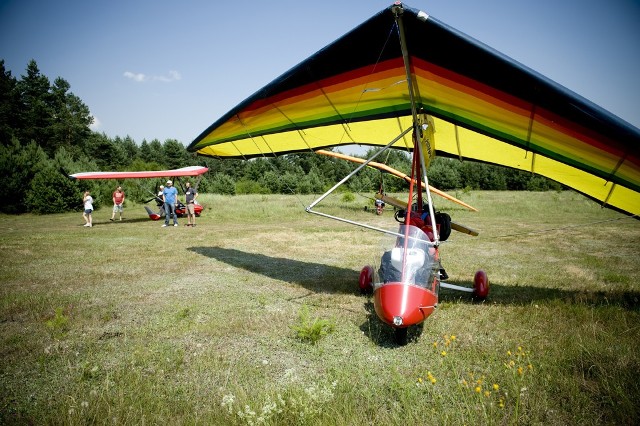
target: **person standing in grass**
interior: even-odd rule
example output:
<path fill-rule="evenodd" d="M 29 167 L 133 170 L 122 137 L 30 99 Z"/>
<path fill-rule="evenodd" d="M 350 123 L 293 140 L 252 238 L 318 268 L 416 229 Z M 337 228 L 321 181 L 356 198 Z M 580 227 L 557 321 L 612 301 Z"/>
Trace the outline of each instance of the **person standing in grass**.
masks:
<path fill-rule="evenodd" d="M 174 226 L 178 226 L 176 211 L 177 197 L 177 189 L 173 185 L 171 180 L 166 181 L 166 187 L 163 189 L 162 196 L 165 208 L 165 222 L 161 227 L 165 227 L 169 225 L 169 219 L 170 215 L 173 215 Z"/>
<path fill-rule="evenodd" d="M 122 221 L 123 205 L 125 198 L 125 194 L 122 190 L 121 186 L 118 186 L 116 190 L 112 195 L 112 199 L 114 204 L 113 209 L 112 216 L 110 220 L 114 222 L 116 212 L 119 212 L 119 220 Z"/>
<path fill-rule="evenodd" d="M 83 213 L 83 217 L 85 221 L 85 227 L 92 227 L 92 219 L 93 203 L 93 199 L 90 194 L 90 191 L 86 191 L 83 196 L 84 209 Z"/>
<path fill-rule="evenodd" d="M 198 193 L 196 189 L 191 187 L 190 182 L 186 182 L 185 197 L 185 201 L 188 221 L 186 226 L 196 226 L 195 219 L 195 208 L 196 200 Z"/>
<path fill-rule="evenodd" d="M 161 218 L 164 214 L 164 202 L 162 197 L 162 193 L 164 190 L 164 185 L 160 185 L 160 190 L 158 191 L 158 195 L 156 198 L 156 204 L 157 202 L 159 209 L 160 207 L 160 216 Z"/>

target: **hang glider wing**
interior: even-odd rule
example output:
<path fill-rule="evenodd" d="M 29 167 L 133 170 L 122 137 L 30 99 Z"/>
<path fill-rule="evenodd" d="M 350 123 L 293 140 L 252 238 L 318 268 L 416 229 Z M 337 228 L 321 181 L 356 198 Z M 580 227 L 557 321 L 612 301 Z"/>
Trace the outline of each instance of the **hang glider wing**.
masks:
<path fill-rule="evenodd" d="M 208 167 L 196 166 L 191 166 L 182 168 L 170 170 L 150 171 L 116 172 L 85 172 L 72 174 L 68 176 L 73 179 L 118 179 L 141 178 L 154 178 L 194 176 L 202 175 L 208 171 Z"/>
<path fill-rule="evenodd" d="M 202 155 L 220 158 L 249 158 L 315 150 L 344 144 L 386 145 L 413 124 L 412 112 L 406 73 L 399 36 L 401 25 L 405 36 L 416 109 L 432 118 L 437 155 L 499 164 L 543 175 L 575 189 L 605 205 L 633 214 L 640 214 L 640 130 L 558 84 L 421 11 L 397 4 L 384 10 L 285 73 L 228 112 L 198 136 L 187 148 Z M 394 148 L 413 149 L 409 133 L 394 144 Z"/>

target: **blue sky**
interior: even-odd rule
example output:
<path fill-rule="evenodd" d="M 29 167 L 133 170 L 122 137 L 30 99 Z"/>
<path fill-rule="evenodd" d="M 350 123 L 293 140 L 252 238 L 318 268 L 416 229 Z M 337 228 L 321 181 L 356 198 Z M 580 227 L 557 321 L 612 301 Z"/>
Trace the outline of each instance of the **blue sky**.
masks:
<path fill-rule="evenodd" d="M 52 81 L 59 76 L 70 82 L 72 92 L 81 98 L 96 119 L 94 129 L 111 137 L 130 135 L 137 142 L 174 138 L 187 145 L 216 119 L 267 83 L 376 13 L 392 4 L 392 0 L 267 1 L 263 0 L 229 1 L 98 0 L 84 1 L 0 0 L 0 57 L 15 77 L 23 75 L 29 60 L 35 59 L 42 73 Z M 640 0 L 527 0 L 413 0 L 405 4 L 422 10 L 561 84 L 640 128 Z"/>

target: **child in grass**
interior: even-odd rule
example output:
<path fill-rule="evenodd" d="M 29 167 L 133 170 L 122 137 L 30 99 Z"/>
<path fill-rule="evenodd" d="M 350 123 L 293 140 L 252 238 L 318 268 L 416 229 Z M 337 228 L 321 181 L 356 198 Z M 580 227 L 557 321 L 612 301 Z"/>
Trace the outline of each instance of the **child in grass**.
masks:
<path fill-rule="evenodd" d="M 92 223 L 93 199 L 90 194 L 90 191 L 86 191 L 84 194 L 83 199 L 84 206 L 83 217 L 85 221 L 85 227 L 92 227 Z"/>

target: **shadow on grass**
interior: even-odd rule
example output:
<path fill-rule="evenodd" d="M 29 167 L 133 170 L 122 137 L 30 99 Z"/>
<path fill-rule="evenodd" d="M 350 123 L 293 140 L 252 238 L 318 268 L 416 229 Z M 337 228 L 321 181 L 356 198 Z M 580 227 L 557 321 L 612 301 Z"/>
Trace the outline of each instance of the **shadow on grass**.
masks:
<path fill-rule="evenodd" d="M 216 259 L 232 266 L 275 279 L 299 285 L 315 293 L 338 293 L 349 294 L 358 292 L 358 283 L 359 271 L 316 263 L 300 261 L 292 259 L 274 257 L 227 248 L 215 247 L 192 247 L 188 249 L 201 255 Z M 596 306 L 618 306 L 628 310 L 640 310 L 640 293 L 631 291 L 583 291 L 527 286 L 508 286 L 492 283 L 488 300 L 481 302 L 474 302 L 469 293 L 464 293 L 449 289 L 441 289 L 439 296 L 440 302 L 484 303 L 507 305 L 527 305 L 555 300 L 573 304 Z M 472 281 L 452 281 L 448 283 L 466 287 L 473 287 Z"/>
<path fill-rule="evenodd" d="M 133 219 L 128 219 L 121 221 L 117 220 L 111 221 L 109 219 L 105 220 L 96 220 L 95 217 L 92 221 L 93 227 L 98 227 L 102 228 L 108 226 L 118 226 L 118 225 L 122 226 L 127 224 L 137 223 L 151 221 L 148 219 L 137 218 Z M 85 225 L 82 223 L 77 223 L 77 227 L 82 227 Z"/>
<path fill-rule="evenodd" d="M 143 218 L 135 218 L 129 219 L 125 218 L 121 221 L 117 218 L 112 221 L 108 219 L 96 221 L 94 217 L 93 222 L 94 226 L 114 225 L 131 223 L 150 222 L 155 222 L 147 217 Z M 159 223 L 162 221 L 155 221 Z"/>
<path fill-rule="evenodd" d="M 316 293 L 342 293 L 346 294 L 355 292 L 358 284 L 359 271 L 316 263 L 307 262 L 284 258 L 272 257 L 257 253 L 246 252 L 233 249 L 217 247 L 190 247 L 189 250 L 204 256 L 212 258 L 241 269 L 254 273 L 260 274 L 270 278 L 296 284 Z"/>
<path fill-rule="evenodd" d="M 359 292 L 357 287 L 359 272 L 350 269 L 291 259 L 274 257 L 227 248 L 215 247 L 190 247 L 188 250 L 250 272 L 260 274 L 273 279 L 299 285 L 315 293 L 336 293 L 347 294 Z M 439 295 L 440 302 L 484 303 L 503 305 L 528 305 L 556 300 L 572 304 L 594 305 L 598 306 L 615 305 L 631 310 L 640 310 L 640 292 L 586 292 L 525 286 L 516 287 L 492 284 L 489 299 L 483 302 L 475 302 L 469 294 L 442 288 Z M 380 320 L 377 316 L 371 297 L 363 298 L 363 303 L 368 317 L 359 329 L 373 342 L 380 347 L 395 348 L 402 347 L 395 342 L 394 329 Z M 408 328 L 406 343 L 410 344 L 418 340 L 422 334 L 424 323 Z M 449 281 L 450 283 L 471 288 L 474 284 L 469 281 Z"/>
<path fill-rule="evenodd" d="M 640 293 L 632 291 L 585 291 L 527 286 L 508 286 L 491 283 L 488 300 L 481 302 L 474 301 L 469 294 L 449 289 L 441 289 L 439 295 L 439 302 L 451 302 L 484 303 L 502 305 L 527 305 L 554 300 L 576 305 L 601 306 L 617 306 L 629 310 L 640 311 Z M 473 283 L 469 281 L 448 281 L 449 283 L 466 287 L 472 287 Z"/>
<path fill-rule="evenodd" d="M 94 216 L 93 222 L 94 226 L 115 225 L 121 224 L 142 223 L 149 223 L 158 224 L 160 227 L 164 222 L 164 217 L 158 220 L 153 220 L 148 217 L 143 217 L 133 218 L 129 219 L 125 218 L 121 221 L 117 218 L 112 221 L 108 219 L 104 220 L 102 219 L 96 220 Z M 186 216 L 178 217 L 179 223 L 187 220 Z M 173 219 L 170 219 L 170 224 L 173 224 Z"/>
<path fill-rule="evenodd" d="M 190 247 L 189 250 L 199 254 L 251 272 L 261 274 L 270 278 L 302 286 L 313 293 L 327 293 L 350 294 L 358 292 L 358 283 L 359 271 L 320 264 L 289 259 L 266 256 L 262 254 L 245 252 L 234 249 L 215 247 Z M 394 329 L 377 318 L 371 298 L 363 298 L 364 306 L 367 312 L 367 319 L 360 327 L 364 334 L 370 338 L 374 343 L 382 347 L 397 348 L 394 337 Z M 407 339 L 409 343 L 418 339 L 422 331 L 422 324 L 408 329 Z"/>

